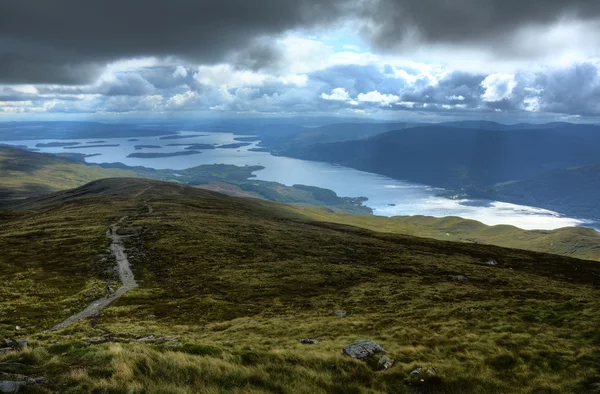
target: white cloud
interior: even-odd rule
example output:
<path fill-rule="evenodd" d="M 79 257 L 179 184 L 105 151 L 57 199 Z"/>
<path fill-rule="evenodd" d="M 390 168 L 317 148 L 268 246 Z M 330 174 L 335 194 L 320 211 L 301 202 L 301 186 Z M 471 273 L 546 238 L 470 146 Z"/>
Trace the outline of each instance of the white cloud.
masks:
<path fill-rule="evenodd" d="M 390 94 L 382 94 L 377 91 L 373 91 L 366 93 L 360 93 L 357 97 L 358 102 L 376 103 L 383 106 L 389 106 L 394 103 L 398 102 L 400 99 L 398 96 Z"/>
<path fill-rule="evenodd" d="M 177 94 L 171 97 L 167 102 L 167 107 L 180 107 L 184 105 L 191 100 L 195 98 L 196 95 L 195 92 L 189 91 L 186 92 L 181 94 Z"/>
<path fill-rule="evenodd" d="M 271 84 L 293 85 L 298 86 L 305 86 L 309 76 L 296 74 L 289 74 L 278 76 L 247 70 L 236 70 L 232 65 L 226 64 L 220 64 L 212 66 L 200 66 L 194 76 L 199 83 L 209 86 L 227 86 L 228 88 L 249 87 L 256 87 Z"/>
<path fill-rule="evenodd" d="M 175 78 L 183 78 L 187 77 L 188 73 L 186 68 L 180 65 L 176 67 L 176 68 L 172 75 Z"/>
<path fill-rule="evenodd" d="M 111 74 L 112 73 L 125 72 L 138 70 L 142 68 L 147 68 L 156 66 L 161 64 L 165 62 L 155 57 L 145 57 L 141 58 L 124 59 L 113 62 L 109 64 L 105 67 L 105 73 Z"/>
<path fill-rule="evenodd" d="M 13 91 L 18 92 L 16 93 L 30 94 L 34 94 L 34 95 L 39 93 L 38 89 L 35 86 L 31 85 L 12 85 L 11 87 Z"/>
<path fill-rule="evenodd" d="M 321 41 L 296 35 L 289 35 L 277 41 L 276 46 L 280 52 L 280 59 L 276 66 L 278 71 L 284 70 L 288 73 L 302 74 L 327 67 L 330 59 L 334 52 L 333 47 L 327 45 Z"/>
<path fill-rule="evenodd" d="M 496 102 L 510 98 L 514 89 L 517 85 L 514 74 L 491 74 L 486 77 L 480 85 L 486 90 L 481 97 L 482 100 L 486 102 Z"/>
<path fill-rule="evenodd" d="M 331 91 L 331 94 L 322 93 L 320 97 L 325 100 L 340 101 L 346 101 L 350 100 L 350 96 L 348 92 L 343 88 L 336 88 Z"/>
<path fill-rule="evenodd" d="M 137 108 L 141 110 L 145 110 L 152 111 L 159 110 L 164 99 L 162 95 L 149 95 L 140 100 Z"/>

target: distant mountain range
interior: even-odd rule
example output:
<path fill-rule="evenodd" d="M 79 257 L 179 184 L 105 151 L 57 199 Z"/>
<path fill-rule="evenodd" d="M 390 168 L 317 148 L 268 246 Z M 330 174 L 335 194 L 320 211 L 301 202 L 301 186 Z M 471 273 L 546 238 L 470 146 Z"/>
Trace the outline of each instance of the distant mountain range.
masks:
<path fill-rule="evenodd" d="M 586 167 L 583 178 L 580 171 L 572 171 L 567 168 L 593 165 L 600 162 L 600 127 L 595 125 L 583 125 L 564 123 L 554 123 L 543 125 L 527 125 L 523 124 L 508 126 L 490 122 L 454 122 L 447 124 L 418 126 L 385 132 L 363 139 L 306 145 L 293 143 L 280 151 L 282 155 L 304 159 L 334 163 L 403 180 L 446 188 L 473 197 L 485 197 L 558 209 L 563 213 L 600 217 L 600 210 L 597 206 L 599 166 Z M 375 131 L 374 125 L 368 125 L 371 131 Z M 269 139 L 264 143 L 269 147 Z"/>
<path fill-rule="evenodd" d="M 499 184 L 492 189 L 487 196 L 491 198 L 515 202 L 526 205 L 545 207 L 557 211 L 568 212 L 576 216 L 591 217 L 600 217 L 600 164 L 593 164 L 584 166 L 565 169 L 551 170 L 533 178 Z"/>

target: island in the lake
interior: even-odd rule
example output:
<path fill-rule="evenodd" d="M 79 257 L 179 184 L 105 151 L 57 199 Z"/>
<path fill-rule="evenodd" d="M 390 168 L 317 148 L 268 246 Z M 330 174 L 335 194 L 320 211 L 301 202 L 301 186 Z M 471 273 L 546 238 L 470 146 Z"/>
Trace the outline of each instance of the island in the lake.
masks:
<path fill-rule="evenodd" d="M 184 151 L 168 153 L 132 153 L 127 156 L 129 158 L 163 158 L 181 156 L 185 156 L 198 154 L 202 153 L 200 151 L 190 150 L 188 151 Z"/>
<path fill-rule="evenodd" d="M 185 139 L 189 138 L 202 137 L 207 135 L 167 135 L 169 136 L 165 136 L 158 138 L 161 140 L 168 140 Z"/>
<path fill-rule="evenodd" d="M 88 144 L 102 144 L 108 142 L 106 141 L 100 140 L 98 141 L 93 141 L 85 142 Z"/>
<path fill-rule="evenodd" d="M 15 145 L 0 143 L 0 147 L 18 148 L 19 149 L 29 149 L 27 145 Z"/>
<path fill-rule="evenodd" d="M 56 153 L 53 155 L 63 158 L 76 162 L 81 163 L 87 164 L 85 161 L 86 158 L 97 156 L 101 156 L 103 154 L 97 153 L 89 154 L 70 152 L 59 152 L 61 153 Z"/>
<path fill-rule="evenodd" d="M 236 137 L 233 139 L 237 141 L 248 142 L 254 142 L 261 141 L 261 138 L 254 136 L 246 136 L 244 137 Z"/>
<path fill-rule="evenodd" d="M 230 144 L 226 144 L 218 146 L 217 147 L 217 148 L 228 149 L 237 149 L 243 147 L 253 145 L 250 143 L 234 143 Z"/>
<path fill-rule="evenodd" d="M 110 147 L 117 147 L 120 145 L 118 144 L 101 144 L 97 145 L 91 145 L 71 146 L 66 146 L 62 148 L 64 149 L 76 149 L 91 148 Z"/>
<path fill-rule="evenodd" d="M 133 147 L 137 150 L 146 149 L 155 149 L 162 148 L 162 146 L 158 145 L 136 145 Z"/>
<path fill-rule="evenodd" d="M 139 139 L 133 138 L 126 140 L 129 142 L 134 142 L 139 141 Z"/>
<path fill-rule="evenodd" d="M 79 142 L 51 142 L 49 143 L 38 143 L 34 146 L 40 148 L 63 147 L 66 147 L 78 145 L 82 144 Z"/>
<path fill-rule="evenodd" d="M 185 148 L 187 150 L 206 150 L 215 149 L 215 146 L 210 144 L 192 144 Z"/>

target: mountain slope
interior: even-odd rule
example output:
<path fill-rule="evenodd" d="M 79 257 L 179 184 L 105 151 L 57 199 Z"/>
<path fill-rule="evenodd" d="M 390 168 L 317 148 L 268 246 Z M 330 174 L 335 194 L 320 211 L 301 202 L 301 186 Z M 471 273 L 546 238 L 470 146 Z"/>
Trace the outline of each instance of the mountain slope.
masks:
<path fill-rule="evenodd" d="M 292 204 L 324 206 L 332 210 L 367 215 L 372 213 L 371 209 L 363 205 L 364 198 L 339 197 L 331 190 L 300 185 L 287 186 L 274 182 L 251 180 L 254 176 L 253 172 L 264 168 L 260 166 L 240 166 L 220 164 L 202 165 L 182 170 L 157 170 L 145 167 L 131 167 L 118 163 L 94 165 L 85 163 L 83 155 L 70 154 L 65 158 L 54 155 L 37 153 L 6 146 L 0 146 L 0 205 L 14 204 L 17 199 L 42 195 L 52 192 L 80 186 L 92 180 L 113 177 L 134 177 L 164 180 L 209 188 L 213 186 L 223 189 L 222 184 L 229 184 L 228 190 L 233 191 L 237 188 L 253 197 Z"/>
<path fill-rule="evenodd" d="M 256 133 L 261 139 L 260 145 L 267 148 L 272 151 L 279 152 L 293 147 L 306 146 L 322 143 L 339 142 L 367 138 L 389 131 L 413 127 L 417 124 L 404 122 L 402 123 L 336 123 L 312 128 L 308 127 L 304 127 L 297 131 L 291 133 L 286 132 L 287 128 L 279 130 L 272 127 L 264 129 L 257 129 Z"/>
<path fill-rule="evenodd" d="M 144 125 L 90 122 L 72 121 L 12 121 L 8 122 L 0 122 L 0 141 L 43 139 L 73 139 L 96 138 L 115 138 L 164 135 L 172 133 L 174 129 L 173 127 L 157 125 L 148 126 Z"/>
<path fill-rule="evenodd" d="M 600 163 L 585 166 L 549 171 L 532 178 L 499 184 L 494 187 L 489 193 L 490 197 L 501 200 L 514 201 L 521 204 L 538 206 L 558 211 L 568 211 L 583 217 L 600 217 Z"/>
<path fill-rule="evenodd" d="M 595 163 L 600 155 L 600 127 L 583 125 L 545 129 L 521 130 L 484 130 L 439 126 L 416 127 L 384 133 L 367 139 L 289 148 L 281 154 L 305 159 L 331 162 L 400 179 L 449 188 L 484 188 L 499 182 L 513 181 L 538 175 L 548 170 Z"/>
<path fill-rule="evenodd" d="M 77 187 L 93 180 L 110 177 L 135 176 L 135 172 L 121 169 L 107 169 L 97 166 L 78 163 L 52 155 L 37 153 L 6 146 L 0 146 L 0 200 L 4 199 L 28 197 L 60 190 Z"/>
<path fill-rule="evenodd" d="M 5 274 L 0 292 L 0 336 L 27 335 L 32 349 L 0 356 L 0 369 L 9 368 L 12 373 L 41 375 L 48 380 L 40 388 L 60 392 L 209 392 L 214 391 L 307 393 L 344 392 L 516 392 L 592 392 L 598 388 L 597 323 L 600 319 L 600 268 L 596 262 L 484 245 L 450 242 L 374 232 L 343 225 L 311 221 L 281 205 L 253 199 L 236 198 L 172 183 L 126 178 L 95 181 L 77 189 L 22 202 L 21 211 L 4 212 L 0 235 L 0 267 Z M 101 296 L 105 280 L 115 280 L 107 250 L 106 227 L 120 218 L 129 236 L 124 243 L 138 285 L 96 316 L 56 332 L 39 333 Z M 341 349 L 354 340 L 375 339 L 397 363 L 387 371 L 375 372 L 366 364 L 342 356 Z M 435 368 L 434 374 L 409 374 L 416 368 Z M 319 339 L 318 345 L 301 345 L 299 338 Z M 345 310 L 346 317 L 334 315 L 334 310 Z"/>
<path fill-rule="evenodd" d="M 440 218 L 424 216 L 398 216 L 389 218 L 378 216 L 359 216 L 340 213 L 333 213 L 321 208 L 289 208 L 314 220 L 344 224 L 369 229 L 374 231 L 401 234 L 442 240 L 494 245 L 498 246 L 551 253 L 585 259 L 600 261 L 600 233 L 591 228 L 581 227 L 567 227 L 554 230 L 525 230 L 509 225 L 488 226 L 478 221 L 456 217 L 448 217 Z"/>

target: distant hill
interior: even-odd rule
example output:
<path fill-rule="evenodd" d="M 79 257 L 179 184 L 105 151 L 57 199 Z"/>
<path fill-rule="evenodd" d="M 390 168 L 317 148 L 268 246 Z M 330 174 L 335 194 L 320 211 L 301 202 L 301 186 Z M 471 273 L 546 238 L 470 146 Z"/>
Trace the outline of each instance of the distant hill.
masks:
<path fill-rule="evenodd" d="M 590 393 L 598 390 L 598 322 L 600 318 L 600 265 L 594 261 L 472 243 L 447 242 L 311 220 L 279 204 L 253 199 L 231 197 L 174 183 L 135 178 L 111 178 L 22 202 L 22 210 L 0 211 L 0 257 L 0 338 L 28 339 L 28 349 L 0 352 L 2 379 L 30 377 L 41 378 L 25 392 L 107 392 L 190 393 L 194 392 L 367 393 Z M 55 331 L 47 331 L 51 326 L 106 298 L 106 285 L 119 286 L 112 248 L 116 229 L 137 285 L 98 313 Z M 388 370 L 378 371 L 377 360 L 363 362 L 342 354 L 342 349 L 356 340 L 375 340 L 394 362 Z"/>
<path fill-rule="evenodd" d="M 73 139 L 96 138 L 117 138 L 147 136 L 158 136 L 172 133 L 175 130 L 170 126 L 152 125 L 120 124 L 92 122 L 64 121 L 13 121 L 9 122 L 0 122 L 0 141 L 43 139 Z"/>
<path fill-rule="evenodd" d="M 485 244 L 543 252 L 600 261 L 600 233 L 591 228 L 581 227 L 567 227 L 554 230 L 525 230 L 509 225 L 488 226 L 478 221 L 456 217 L 447 217 L 439 218 L 419 215 L 387 217 L 375 216 L 360 216 L 329 212 L 321 208 L 290 208 L 296 212 L 305 215 L 313 220 L 338 223 L 369 229 L 374 231 L 401 234 L 447 241 L 454 241 L 479 244 Z"/>
<path fill-rule="evenodd" d="M 529 130 L 544 129 L 567 128 L 577 127 L 579 126 L 586 127 L 590 125 L 579 125 L 566 122 L 553 122 L 540 124 L 532 123 L 525 123 L 509 124 L 509 125 L 491 121 L 456 121 L 452 122 L 442 122 L 437 125 L 452 127 L 487 130 Z"/>
<path fill-rule="evenodd" d="M 292 147 L 309 146 L 313 144 L 335 142 L 347 141 L 366 138 L 389 131 L 394 130 L 403 129 L 416 126 L 416 123 L 409 123 L 403 122 L 401 123 L 335 123 L 313 128 L 303 127 L 294 131 L 290 132 L 288 128 L 284 128 L 281 130 L 271 127 L 263 129 L 257 129 L 256 133 L 261 139 L 261 145 L 276 153 L 280 152 Z"/>
<path fill-rule="evenodd" d="M 287 186 L 274 182 L 252 180 L 254 172 L 264 168 L 260 166 L 240 166 L 219 164 L 198 166 L 183 170 L 157 170 L 145 167 L 132 167 L 117 163 L 95 165 L 84 163 L 85 155 L 68 153 L 60 156 L 33 152 L 8 146 L 0 146 L 0 203 L 5 205 L 16 199 L 31 197 L 80 186 L 93 180 L 112 177 L 135 177 L 169 181 L 197 186 L 202 185 L 216 184 L 219 189 L 233 192 L 237 187 L 241 192 L 253 197 L 291 204 L 325 206 L 332 210 L 367 215 L 372 213 L 371 209 L 363 205 L 365 198 L 339 197 L 332 190 L 301 185 Z M 223 183 L 227 183 L 229 187 L 223 187 Z"/>
<path fill-rule="evenodd" d="M 600 126 L 572 125 L 565 128 L 509 131 L 503 130 L 488 130 L 439 126 L 423 126 L 388 132 L 360 140 L 292 147 L 281 154 L 305 159 L 331 162 L 400 179 L 449 188 L 482 188 L 501 182 L 517 180 L 538 175 L 548 170 L 595 163 L 600 155 Z"/>
<path fill-rule="evenodd" d="M 97 166 L 74 162 L 65 158 L 0 145 L 0 200 L 5 199 L 29 197 L 76 187 L 97 179 L 112 177 L 128 177 L 135 176 L 135 171 L 120 169 L 108 169 Z"/>
<path fill-rule="evenodd" d="M 482 193 L 482 196 L 506 201 L 512 201 L 520 204 L 543 207 L 561 212 L 568 211 L 577 216 L 600 218 L 600 163 L 585 166 L 548 171 L 532 178 L 498 184 L 486 193 Z"/>

